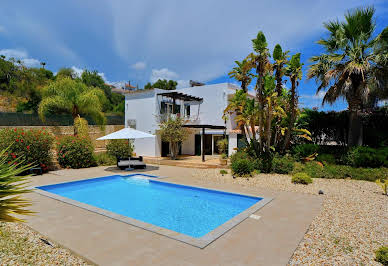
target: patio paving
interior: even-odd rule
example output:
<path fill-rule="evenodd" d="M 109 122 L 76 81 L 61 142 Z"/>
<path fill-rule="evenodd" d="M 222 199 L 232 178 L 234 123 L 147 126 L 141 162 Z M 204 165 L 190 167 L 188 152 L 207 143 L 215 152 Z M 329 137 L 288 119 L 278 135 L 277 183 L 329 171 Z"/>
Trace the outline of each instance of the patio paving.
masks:
<path fill-rule="evenodd" d="M 244 187 L 236 184 L 211 184 L 205 185 L 208 188 L 255 195 L 274 199 L 255 213 L 260 219 L 248 218 L 236 226 L 206 247 L 202 249 L 166 237 L 62 202 L 33 192 L 28 196 L 35 202 L 31 209 L 38 213 L 26 219 L 28 225 L 48 238 L 70 249 L 75 253 L 99 265 L 286 265 L 308 228 L 312 220 L 320 212 L 322 200 L 319 196 L 299 193 L 284 192 L 255 188 Z M 45 185 L 115 174 L 128 174 L 113 167 L 98 167 L 78 170 L 61 170 L 33 178 L 32 186 Z M 194 169 L 170 166 L 154 166 L 150 165 L 147 170 L 141 172 L 167 177 L 162 181 L 197 186 L 198 182 L 191 174 Z"/>
<path fill-rule="evenodd" d="M 179 157 L 178 155 L 178 160 L 172 160 L 168 157 L 144 157 L 144 161 L 147 163 L 151 163 L 157 165 L 165 165 L 192 168 L 208 169 L 215 168 L 227 168 L 227 166 L 221 165 L 219 161 L 220 156 L 218 155 L 206 155 L 205 162 L 202 162 L 202 157 L 200 156 L 184 155 L 180 155 Z"/>

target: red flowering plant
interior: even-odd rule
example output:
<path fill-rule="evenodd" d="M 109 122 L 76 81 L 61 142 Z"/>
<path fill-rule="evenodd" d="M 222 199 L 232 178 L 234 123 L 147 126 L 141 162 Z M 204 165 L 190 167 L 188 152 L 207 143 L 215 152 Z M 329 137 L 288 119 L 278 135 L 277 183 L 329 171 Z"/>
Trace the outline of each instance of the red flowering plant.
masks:
<path fill-rule="evenodd" d="M 85 168 L 93 166 L 96 166 L 96 161 L 94 157 L 94 148 L 91 142 L 88 138 L 84 137 L 76 136 L 65 136 L 58 139 L 57 146 L 57 160 L 61 167 L 66 168 Z"/>
<path fill-rule="evenodd" d="M 23 162 L 23 164 L 29 164 L 33 166 L 40 167 L 42 168 L 43 172 L 47 172 L 52 160 L 51 150 L 53 143 L 53 135 L 45 130 L 39 130 L 35 129 L 25 130 L 22 128 L 16 128 L 12 129 L 6 128 L 0 130 L 0 150 L 7 149 L 5 154 L 8 158 L 8 162 L 13 162 L 16 158 Z"/>

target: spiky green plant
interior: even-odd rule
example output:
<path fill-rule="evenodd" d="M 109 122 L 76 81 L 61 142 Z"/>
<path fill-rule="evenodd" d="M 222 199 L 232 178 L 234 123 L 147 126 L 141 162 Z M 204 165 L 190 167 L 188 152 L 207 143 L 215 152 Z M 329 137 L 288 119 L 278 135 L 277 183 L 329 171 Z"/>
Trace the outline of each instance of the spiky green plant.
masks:
<path fill-rule="evenodd" d="M 377 181 L 376 179 L 376 184 L 380 186 L 382 189 L 384 193 L 384 194 L 388 196 L 388 179 L 381 181 L 383 180 L 378 179 Z"/>
<path fill-rule="evenodd" d="M 19 175 L 31 168 L 31 165 L 24 165 L 17 159 L 12 161 L 8 161 L 6 155 L 7 149 L 0 151 L 0 221 L 7 222 L 23 222 L 23 220 L 13 215 L 29 215 L 33 213 L 25 208 L 31 205 L 30 201 L 22 198 L 21 195 L 27 193 L 31 192 L 31 190 L 26 188 L 27 182 L 29 176 Z"/>
<path fill-rule="evenodd" d="M 248 86 L 251 82 L 254 75 L 251 72 L 253 66 L 251 62 L 247 57 L 240 62 L 241 61 L 235 61 L 235 62 L 237 66 L 233 68 L 231 72 L 227 74 L 232 78 L 236 79 L 236 80 L 241 82 L 241 87 L 244 92 L 248 92 Z"/>

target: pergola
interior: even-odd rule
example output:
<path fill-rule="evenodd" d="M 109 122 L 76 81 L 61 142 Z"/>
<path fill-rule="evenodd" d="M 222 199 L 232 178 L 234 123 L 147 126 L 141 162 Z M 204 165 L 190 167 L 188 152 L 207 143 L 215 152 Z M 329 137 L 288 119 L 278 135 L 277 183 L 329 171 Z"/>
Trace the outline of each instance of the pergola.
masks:
<path fill-rule="evenodd" d="M 157 96 L 167 97 L 173 100 L 173 107 L 172 111 L 174 115 L 175 111 L 176 100 L 180 100 L 184 102 L 195 102 L 196 104 L 200 104 L 203 102 L 203 98 L 191 95 L 190 95 L 175 91 L 170 91 L 172 92 L 168 92 L 158 93 Z"/>
<path fill-rule="evenodd" d="M 220 129 L 225 130 L 226 128 L 225 126 L 209 125 L 203 124 L 205 125 L 193 125 L 187 124 L 182 126 L 188 128 L 193 128 L 202 129 L 202 138 L 204 137 L 205 133 L 205 129 Z M 205 149 L 204 145 L 204 141 L 202 139 L 202 145 L 201 149 L 202 161 L 205 162 L 205 156 L 204 149 Z"/>

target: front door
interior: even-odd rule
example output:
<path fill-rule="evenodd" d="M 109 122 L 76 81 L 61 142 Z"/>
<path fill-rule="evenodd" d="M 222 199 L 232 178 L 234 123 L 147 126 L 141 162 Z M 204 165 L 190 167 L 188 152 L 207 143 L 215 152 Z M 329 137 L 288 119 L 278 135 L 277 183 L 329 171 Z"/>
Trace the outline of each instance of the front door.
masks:
<path fill-rule="evenodd" d="M 169 154 L 169 142 L 166 142 L 162 141 L 161 152 L 162 157 L 167 157 Z"/>
<path fill-rule="evenodd" d="M 197 134 L 195 136 L 195 155 L 197 155 L 197 156 L 201 155 L 201 135 Z"/>
<path fill-rule="evenodd" d="M 204 154 L 207 155 L 212 155 L 212 135 L 210 134 L 205 134 L 203 139 L 204 143 Z"/>

